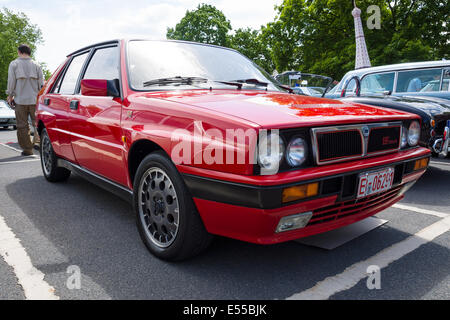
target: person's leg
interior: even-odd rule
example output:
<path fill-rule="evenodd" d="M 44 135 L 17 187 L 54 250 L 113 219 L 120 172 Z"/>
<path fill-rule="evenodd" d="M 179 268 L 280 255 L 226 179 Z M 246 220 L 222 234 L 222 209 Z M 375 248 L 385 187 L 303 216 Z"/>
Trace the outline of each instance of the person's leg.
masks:
<path fill-rule="evenodd" d="M 30 105 L 29 108 L 29 112 L 32 123 L 33 128 L 34 132 L 33 139 L 32 144 L 33 142 L 34 147 L 39 147 L 40 142 L 40 138 L 36 126 L 36 117 L 35 119 L 36 106 L 34 105 Z"/>
<path fill-rule="evenodd" d="M 25 154 L 33 154 L 32 150 L 33 146 L 30 136 L 28 121 L 29 107 L 22 105 L 16 105 L 15 111 L 16 115 L 17 134 L 18 142 L 20 146 L 23 150 Z"/>

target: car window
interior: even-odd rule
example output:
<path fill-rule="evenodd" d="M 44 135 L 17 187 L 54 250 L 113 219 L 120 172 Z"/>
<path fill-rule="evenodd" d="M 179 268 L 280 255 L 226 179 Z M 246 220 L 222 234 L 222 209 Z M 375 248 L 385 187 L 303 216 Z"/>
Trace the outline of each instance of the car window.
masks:
<path fill-rule="evenodd" d="M 196 77 L 205 78 L 210 80 L 229 81 L 233 82 L 239 80 L 243 82 L 248 79 L 255 79 L 259 82 L 267 83 L 267 90 L 272 91 L 282 91 L 277 82 L 266 72 L 251 61 L 236 51 L 214 46 L 180 42 L 152 41 L 130 41 L 128 45 L 128 70 L 131 89 L 144 91 L 151 90 L 171 90 L 183 88 L 182 84 L 169 84 L 162 86 L 147 87 L 144 83 L 148 81 L 164 78 L 183 77 Z M 229 85 L 213 82 L 202 86 L 230 88 Z M 253 89 L 260 90 L 261 86 L 250 85 L 244 89 Z M 193 87 L 188 84 L 184 84 L 184 87 Z M 200 88 L 202 84 L 194 85 Z"/>
<path fill-rule="evenodd" d="M 88 54 L 88 52 L 74 57 L 71 62 L 65 74 L 59 89 L 58 92 L 61 94 L 65 94 L 70 95 L 74 94 L 78 79 L 81 70 Z"/>
<path fill-rule="evenodd" d="M 410 92 L 439 91 L 440 86 L 440 82 L 442 71 L 441 67 L 434 69 L 415 70 L 407 71 L 402 71 L 398 72 L 398 78 L 396 92 Z"/>
<path fill-rule="evenodd" d="M 443 76 L 442 91 L 450 91 L 449 89 L 450 79 L 450 69 L 445 69 L 444 72 Z"/>
<path fill-rule="evenodd" d="M 85 73 L 83 79 L 99 79 L 108 80 L 119 79 L 119 52 L 118 47 L 110 47 L 108 48 L 97 49 L 94 54 L 90 61 Z"/>
<path fill-rule="evenodd" d="M 390 72 L 388 73 L 370 74 L 364 77 L 361 81 L 361 94 L 379 93 L 383 93 L 388 91 L 392 92 L 393 90 L 394 80 L 395 76 L 395 72 Z"/>

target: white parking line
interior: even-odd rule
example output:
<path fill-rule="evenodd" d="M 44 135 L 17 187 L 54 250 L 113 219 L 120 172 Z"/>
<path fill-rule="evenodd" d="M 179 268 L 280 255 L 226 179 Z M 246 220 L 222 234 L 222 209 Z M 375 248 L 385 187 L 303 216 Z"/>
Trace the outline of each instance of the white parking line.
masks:
<path fill-rule="evenodd" d="M 60 298 L 55 295 L 55 289 L 44 280 L 44 274 L 33 266 L 31 261 L 25 249 L 21 244 L 19 240 L 8 226 L 2 216 L 0 216 L 0 254 L 8 265 L 12 267 L 20 285 L 22 286 L 26 298 L 33 300 L 57 300 Z"/>
<path fill-rule="evenodd" d="M 431 164 L 440 165 L 450 166 L 450 163 L 437 161 L 430 161 Z"/>
<path fill-rule="evenodd" d="M 40 161 L 40 159 L 36 157 L 32 157 L 35 159 L 25 160 L 12 161 L 0 162 L 0 165 L 11 164 L 22 163 L 33 162 Z"/>
<path fill-rule="evenodd" d="M 22 151 L 16 148 L 10 146 L 4 143 L 0 143 L 0 145 L 15 151 L 21 153 Z"/>
<path fill-rule="evenodd" d="M 392 207 L 394 208 L 411 211 L 414 212 L 431 215 L 443 218 L 444 218 L 450 215 L 449 214 L 431 210 L 423 209 L 415 207 L 405 205 L 396 203 Z"/>
<path fill-rule="evenodd" d="M 354 264 L 339 274 L 325 279 L 319 282 L 314 287 L 286 298 L 289 300 L 315 300 L 326 299 L 339 292 L 350 289 L 354 286 L 361 280 L 368 276 L 367 271 L 367 267 L 373 265 L 383 268 L 430 241 L 450 230 L 450 216 L 449 216 L 423 229 L 412 236 L 383 250 L 374 256 L 364 261 Z"/>

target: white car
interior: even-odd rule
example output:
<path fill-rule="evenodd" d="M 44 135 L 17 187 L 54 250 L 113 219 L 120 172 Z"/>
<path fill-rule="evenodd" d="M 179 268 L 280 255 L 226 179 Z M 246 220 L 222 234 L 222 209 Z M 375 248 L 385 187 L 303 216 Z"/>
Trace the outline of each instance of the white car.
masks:
<path fill-rule="evenodd" d="M 11 126 L 15 129 L 16 129 L 16 119 L 15 112 L 9 105 L 6 101 L 2 100 L 0 100 L 0 127 L 7 129 L 10 125 Z"/>

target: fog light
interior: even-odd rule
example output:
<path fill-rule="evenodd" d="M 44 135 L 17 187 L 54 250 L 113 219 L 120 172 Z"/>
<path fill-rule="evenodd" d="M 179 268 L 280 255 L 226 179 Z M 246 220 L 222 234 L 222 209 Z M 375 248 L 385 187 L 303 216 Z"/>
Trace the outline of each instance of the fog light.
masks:
<path fill-rule="evenodd" d="M 305 185 L 295 186 L 287 188 L 284 189 L 282 195 L 282 202 L 284 203 L 293 201 L 305 198 L 310 197 L 316 196 L 318 193 L 319 185 L 318 181 L 314 183 L 306 184 Z"/>
<path fill-rule="evenodd" d="M 419 170 L 427 167 L 428 165 L 428 163 L 429 159 L 427 158 L 422 158 L 424 159 L 416 160 L 415 162 L 414 171 Z"/>
<path fill-rule="evenodd" d="M 277 233 L 282 232 L 293 230 L 305 227 L 308 223 L 312 216 L 312 212 L 304 212 L 306 213 L 302 213 L 284 217 L 280 219 L 279 223 L 276 230 Z"/>

